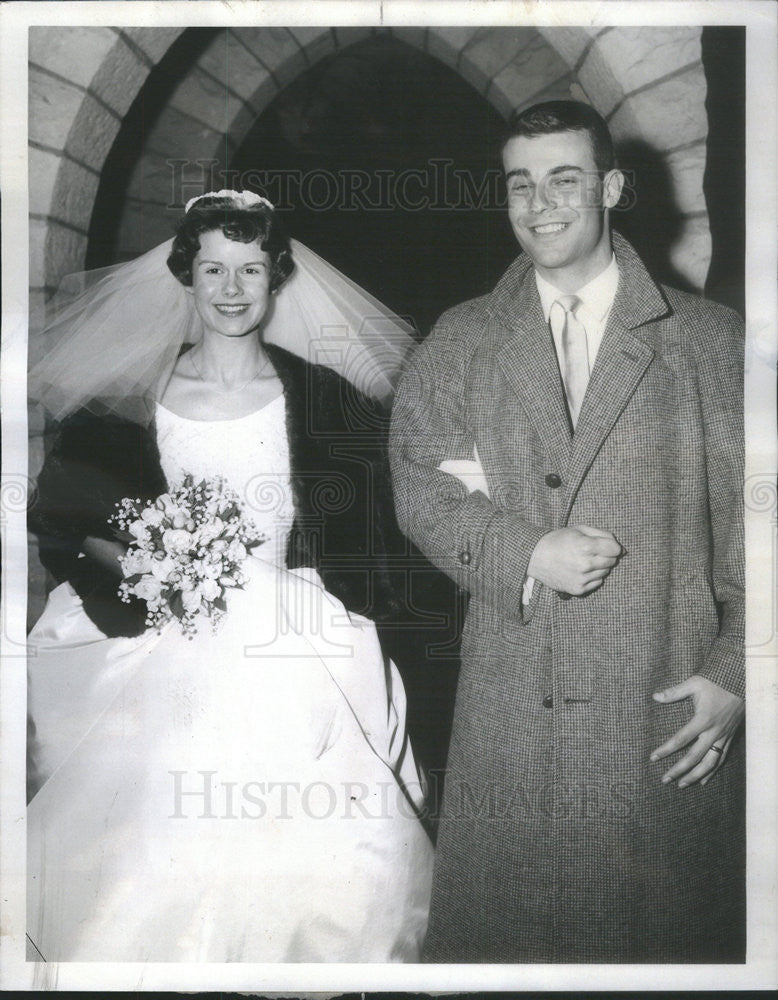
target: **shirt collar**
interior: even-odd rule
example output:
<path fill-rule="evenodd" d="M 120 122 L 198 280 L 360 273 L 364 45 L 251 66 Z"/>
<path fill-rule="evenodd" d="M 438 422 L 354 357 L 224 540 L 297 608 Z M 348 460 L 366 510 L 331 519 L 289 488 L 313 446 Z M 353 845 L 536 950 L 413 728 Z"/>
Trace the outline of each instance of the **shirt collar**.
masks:
<path fill-rule="evenodd" d="M 614 255 L 612 256 L 609 265 L 594 278 L 575 292 L 582 304 L 580 308 L 599 323 L 603 322 L 612 306 L 616 293 L 619 275 L 618 266 Z M 558 289 L 539 274 L 536 269 L 535 278 L 545 320 L 549 322 L 549 316 L 552 305 L 561 295 L 568 294 Z"/>

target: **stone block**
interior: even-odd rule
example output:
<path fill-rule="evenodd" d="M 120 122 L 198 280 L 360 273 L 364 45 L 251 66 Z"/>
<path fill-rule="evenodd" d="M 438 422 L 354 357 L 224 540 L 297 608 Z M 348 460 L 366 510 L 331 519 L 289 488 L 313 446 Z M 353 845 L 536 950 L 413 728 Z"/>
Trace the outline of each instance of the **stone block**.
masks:
<path fill-rule="evenodd" d="M 90 90 L 95 94 L 119 115 L 124 116 L 130 107 L 145 83 L 150 70 L 147 64 L 123 39 L 119 38 L 108 60 L 100 67 L 94 76 Z"/>
<path fill-rule="evenodd" d="M 472 65 L 476 66 L 487 79 L 491 81 L 505 69 L 508 65 L 521 59 L 524 52 L 534 46 L 544 50 L 543 42 L 538 39 L 537 29 L 526 27 L 500 27 L 482 29 L 463 49 L 463 57 Z"/>
<path fill-rule="evenodd" d="M 298 76 L 306 66 L 306 61 L 299 43 L 290 33 L 288 29 L 279 27 L 264 27 L 262 28 L 234 28 L 233 33 L 240 38 L 241 42 L 251 50 L 260 61 L 273 75 L 282 88 Z"/>
<path fill-rule="evenodd" d="M 659 151 L 667 151 L 707 136 L 707 116 L 704 103 L 707 89 L 706 79 L 701 64 L 689 71 L 658 84 L 626 99 L 611 120 L 615 136 L 621 121 L 630 114 L 639 129 L 640 137 Z"/>
<path fill-rule="evenodd" d="M 176 183 L 177 169 L 172 166 L 169 158 L 151 150 L 145 150 L 136 164 L 127 187 L 127 197 L 156 204 L 162 207 L 173 204 L 179 194 Z"/>
<path fill-rule="evenodd" d="M 523 101 L 513 106 L 513 110 L 520 111 L 536 103 L 554 100 L 561 100 L 580 99 L 573 96 L 572 89 L 575 79 L 572 74 L 568 73 L 550 82 L 544 89 L 529 96 Z"/>
<path fill-rule="evenodd" d="M 99 175 L 87 170 L 70 160 L 63 159 L 56 180 L 51 201 L 50 214 L 57 219 L 68 223 L 84 232 L 88 232 L 99 183 Z"/>
<path fill-rule="evenodd" d="M 134 173 L 130 194 L 141 199 L 147 197 L 150 189 L 155 199 L 180 212 L 189 199 L 207 191 L 236 186 L 234 176 L 225 179 L 224 170 L 225 140 L 207 130 L 208 143 L 195 144 L 188 158 L 184 147 L 171 144 L 169 154 L 145 149 L 143 158 L 145 162 L 143 166 L 139 163 Z"/>
<path fill-rule="evenodd" d="M 246 48 L 232 32 L 225 31 L 216 37 L 209 47 L 198 60 L 198 66 L 217 79 L 221 80 L 235 93 L 250 104 L 262 82 L 269 81 L 269 74 L 253 53 Z"/>
<path fill-rule="evenodd" d="M 65 162 L 60 156 L 30 146 L 28 150 L 29 204 L 30 213 L 40 215 L 47 215 L 51 213 L 52 200 L 57 176 L 60 166 Z"/>
<path fill-rule="evenodd" d="M 29 59 L 31 63 L 41 66 L 85 88 L 89 87 L 94 76 L 113 47 L 117 44 L 118 36 L 116 29 L 107 27 L 62 26 L 32 26 L 29 30 Z"/>
<path fill-rule="evenodd" d="M 235 106 L 236 98 L 229 91 L 224 84 L 194 67 L 181 81 L 171 95 L 168 106 L 173 108 L 208 126 L 216 132 L 225 134 L 229 132 L 230 123 L 237 110 Z"/>
<path fill-rule="evenodd" d="M 333 28 L 336 48 L 340 50 L 368 38 L 372 37 L 374 30 L 372 27 L 362 26 L 350 26 Z"/>
<path fill-rule="evenodd" d="M 89 233 L 89 224 L 92 217 L 99 178 L 68 160 L 63 160 L 62 167 L 58 175 L 51 201 L 51 215 L 62 222 L 66 222 L 85 233 Z"/>
<path fill-rule="evenodd" d="M 434 56 L 449 66 L 456 67 L 459 61 L 461 52 L 481 29 L 477 27 L 460 26 L 456 27 L 440 27 L 436 26 L 429 29 L 427 43 L 427 51 Z"/>
<path fill-rule="evenodd" d="M 181 27 L 124 27 L 120 29 L 121 33 L 129 37 L 136 46 L 145 53 L 151 63 L 155 64 L 159 62 L 171 46 L 185 29 Z"/>
<path fill-rule="evenodd" d="M 227 113 L 232 114 L 228 134 L 228 140 L 230 148 L 238 148 L 242 143 L 256 120 L 258 113 L 251 104 L 234 98 L 227 102 Z"/>
<path fill-rule="evenodd" d="M 674 203 L 683 214 L 704 213 L 707 209 L 703 188 L 703 182 L 707 152 L 705 142 L 668 154 L 665 158 L 672 186 Z"/>
<path fill-rule="evenodd" d="M 45 326 L 46 316 L 46 304 L 48 299 L 48 295 L 43 289 L 37 288 L 31 288 L 29 293 L 28 324 L 30 332 L 41 330 Z M 28 343 L 29 362 L 31 364 L 38 360 L 37 354 L 35 353 L 36 343 L 31 339 Z"/>
<path fill-rule="evenodd" d="M 588 95 L 593 106 L 604 116 L 608 116 L 624 97 L 624 92 L 620 82 L 616 77 L 599 49 L 593 47 L 585 61 L 578 70 L 577 79 L 580 85 Z"/>
<path fill-rule="evenodd" d="M 580 26 L 582 27 L 538 27 L 538 32 L 545 38 L 571 70 L 574 70 L 578 62 L 593 38 L 603 29 Z"/>
<path fill-rule="evenodd" d="M 593 106 L 591 99 L 575 77 L 571 76 L 570 91 L 570 98 Z"/>
<path fill-rule="evenodd" d="M 330 27 L 314 27 L 290 26 L 288 29 L 303 50 L 309 65 L 313 65 L 323 57 L 335 51 L 335 41 Z"/>
<path fill-rule="evenodd" d="M 670 259 L 675 269 L 689 281 L 693 288 L 701 292 L 704 288 L 710 264 L 712 244 L 707 216 L 685 219 L 679 237 L 670 249 Z"/>
<path fill-rule="evenodd" d="M 28 92 L 29 108 L 29 139 L 56 150 L 65 150 L 69 132 L 84 99 L 84 92 L 75 85 L 64 83 L 31 66 L 29 74 L 29 88 Z"/>
<path fill-rule="evenodd" d="M 30 218 L 28 226 L 29 252 L 29 283 L 31 288 L 42 290 L 47 283 L 47 278 L 45 262 L 45 248 L 47 229 L 46 220 Z"/>
<path fill-rule="evenodd" d="M 391 34 L 400 40 L 422 51 L 426 51 L 427 37 L 429 29 L 423 27 L 409 26 L 392 26 L 390 29 Z"/>
<path fill-rule="evenodd" d="M 597 38 L 592 51 L 598 51 L 611 69 L 623 91 L 627 94 L 685 66 L 699 61 L 701 57 L 701 27 L 617 27 Z"/>
<path fill-rule="evenodd" d="M 268 106 L 277 94 L 278 90 L 277 86 L 273 78 L 268 71 L 258 66 L 258 70 L 253 79 L 254 89 L 248 100 L 248 104 L 256 116 L 260 115 Z"/>
<path fill-rule="evenodd" d="M 487 92 L 487 97 L 492 100 L 492 90 L 507 102 L 510 110 L 519 106 L 527 106 L 535 101 L 536 95 L 540 95 L 559 80 L 565 79 L 564 89 L 566 93 L 570 90 L 568 84 L 569 73 L 567 65 L 542 36 L 535 34 L 524 48 L 517 52 L 505 68 L 494 77 L 491 87 Z"/>
<path fill-rule="evenodd" d="M 180 209 L 166 208 L 141 200 L 127 198 L 117 232 L 116 247 L 118 258 L 124 260 L 131 259 L 169 239 L 174 235 L 176 225 L 180 217 Z"/>
<path fill-rule="evenodd" d="M 37 278 L 41 265 L 36 261 L 33 268 L 32 231 L 32 220 L 30 224 L 31 234 L 31 273 L 30 282 L 32 286 L 44 284 L 56 289 L 64 275 L 84 269 L 86 252 L 88 240 L 87 236 L 62 226 L 50 218 L 45 225 L 45 241 L 42 246 L 36 249 L 36 255 L 41 252 L 44 259 L 43 266 L 44 280 L 40 283 Z"/>
<path fill-rule="evenodd" d="M 85 94 L 68 136 L 66 149 L 74 159 L 82 161 L 97 171 L 101 171 L 108 153 L 118 133 L 122 121 L 99 104 L 90 95 Z"/>
<path fill-rule="evenodd" d="M 188 114 L 168 105 L 159 115 L 144 137 L 144 149 L 178 160 L 187 159 L 194 165 L 198 160 L 217 159 L 224 155 L 223 132 L 192 117 Z"/>

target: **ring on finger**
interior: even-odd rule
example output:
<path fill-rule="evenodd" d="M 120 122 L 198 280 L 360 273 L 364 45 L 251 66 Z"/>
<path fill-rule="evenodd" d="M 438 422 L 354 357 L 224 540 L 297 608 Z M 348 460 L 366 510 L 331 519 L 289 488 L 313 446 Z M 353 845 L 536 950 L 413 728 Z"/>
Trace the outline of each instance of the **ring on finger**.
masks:
<path fill-rule="evenodd" d="M 714 744 L 708 749 L 719 755 L 723 755 L 724 751 L 724 748 Z"/>

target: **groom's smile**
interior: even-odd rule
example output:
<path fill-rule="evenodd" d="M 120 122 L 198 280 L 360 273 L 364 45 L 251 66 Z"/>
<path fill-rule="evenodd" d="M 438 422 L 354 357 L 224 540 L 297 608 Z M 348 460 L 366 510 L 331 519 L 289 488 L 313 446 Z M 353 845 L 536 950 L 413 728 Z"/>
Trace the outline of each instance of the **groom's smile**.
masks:
<path fill-rule="evenodd" d="M 605 211 L 617 202 L 621 189 L 621 174 L 613 170 L 603 176 L 597 167 L 588 133 L 580 131 L 565 131 L 529 137 L 520 136 L 509 139 L 502 152 L 508 192 L 508 213 L 516 238 L 542 275 L 558 287 L 569 283 L 572 290 L 580 287 L 606 267 L 610 260 L 611 250 Z"/>

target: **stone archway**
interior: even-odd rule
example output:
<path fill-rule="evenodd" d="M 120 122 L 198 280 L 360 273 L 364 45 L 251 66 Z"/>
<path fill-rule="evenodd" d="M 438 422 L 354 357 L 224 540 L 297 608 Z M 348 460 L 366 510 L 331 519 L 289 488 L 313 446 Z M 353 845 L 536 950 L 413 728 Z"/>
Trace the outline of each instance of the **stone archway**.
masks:
<path fill-rule="evenodd" d="M 617 141 L 641 140 L 656 150 L 666 165 L 681 223 L 671 254 L 674 265 L 693 287 L 702 288 L 710 258 L 710 239 L 702 185 L 707 125 L 704 103 L 706 86 L 700 58 L 700 28 L 532 28 L 528 27 L 354 28 L 288 28 L 263 27 L 220 30 L 181 80 L 147 135 L 128 189 L 119 238 L 123 257 L 142 251 L 170 234 L 161 207 L 170 204 L 170 160 L 212 160 L 225 165 L 252 121 L 290 80 L 320 59 L 379 30 L 388 32 L 454 68 L 505 116 L 511 109 L 546 98 L 572 96 L 589 101 L 607 117 Z M 45 300 L 64 273 L 83 267 L 92 208 L 103 165 L 127 111 L 155 67 L 182 33 L 180 28 L 75 28 L 31 28 L 30 35 L 31 317 L 40 317 Z"/>

